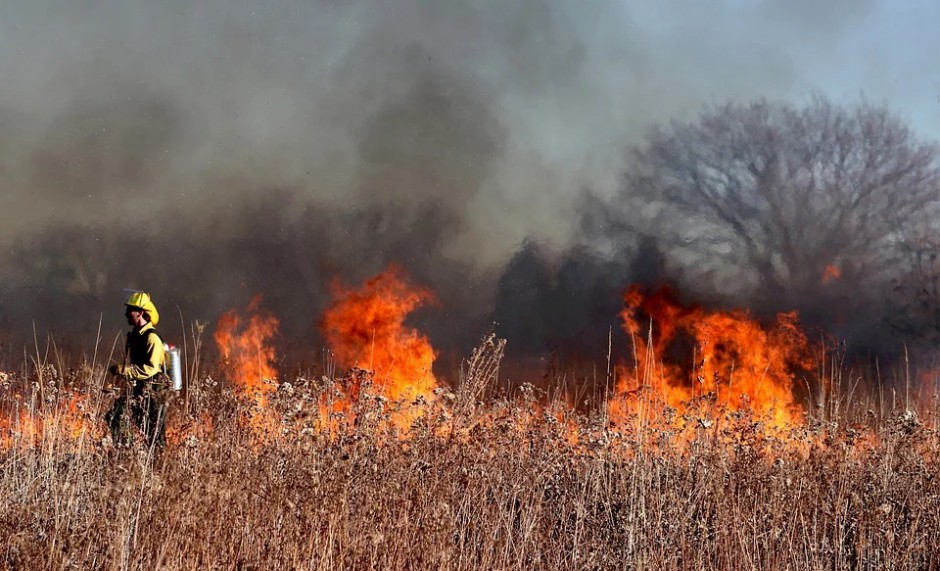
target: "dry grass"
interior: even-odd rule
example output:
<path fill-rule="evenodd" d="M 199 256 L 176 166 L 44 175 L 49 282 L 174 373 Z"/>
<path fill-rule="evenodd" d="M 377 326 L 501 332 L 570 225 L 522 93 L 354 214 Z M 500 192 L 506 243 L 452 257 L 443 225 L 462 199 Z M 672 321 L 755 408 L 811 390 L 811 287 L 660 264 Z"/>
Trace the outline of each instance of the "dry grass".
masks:
<path fill-rule="evenodd" d="M 162 453 L 139 448 L 115 450 L 93 431 L 69 433 L 77 415 L 61 404 L 78 395 L 88 395 L 77 413 L 98 428 L 108 399 L 101 396 L 102 370 L 88 366 L 62 375 L 46 364 L 9 375 L 0 391 L 0 416 L 10 418 L 24 411 L 47 421 L 45 431 L 8 443 L 0 457 L 0 569 L 940 569 L 940 486 L 937 462 L 940 445 L 935 431 L 911 415 L 884 415 L 871 431 L 856 432 L 834 422 L 811 422 L 787 440 L 766 436 L 759 422 L 743 414 L 719 414 L 715 425 L 697 424 L 681 432 L 636 421 L 613 427 L 603 417 L 569 416 L 559 410 L 540 408 L 529 390 L 511 401 L 474 402 L 486 380 L 470 378 L 449 409 L 435 407 L 403 437 L 384 421 L 390 412 L 380 399 L 361 399 L 346 432 L 330 435 L 319 429 L 318 406 L 334 382 L 296 380 L 279 388 L 267 414 L 278 418 L 277 434 L 260 435 L 246 423 L 246 404 L 206 375 L 172 410 L 173 441 Z M 474 374 L 494 376 L 496 366 L 480 354 Z"/>

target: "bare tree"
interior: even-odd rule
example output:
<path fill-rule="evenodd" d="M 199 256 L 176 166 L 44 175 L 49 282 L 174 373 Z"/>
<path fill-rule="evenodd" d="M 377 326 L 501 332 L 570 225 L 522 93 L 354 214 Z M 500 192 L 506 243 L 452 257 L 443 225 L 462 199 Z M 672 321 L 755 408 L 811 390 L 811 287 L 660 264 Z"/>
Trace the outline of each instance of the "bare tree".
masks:
<path fill-rule="evenodd" d="M 742 283 L 761 299 L 790 305 L 835 277 L 857 286 L 868 280 L 889 281 L 884 273 L 896 259 L 900 225 L 938 199 L 938 169 L 936 145 L 920 141 L 904 123 L 884 106 L 864 102 L 847 106 L 834 104 L 818 95 L 802 106 L 759 101 L 706 108 L 694 122 L 677 122 L 652 130 L 644 146 L 635 150 L 622 197 L 635 224 L 644 232 L 659 236 L 662 245 L 690 274 L 712 275 L 719 287 L 742 289 Z"/>
<path fill-rule="evenodd" d="M 892 280 L 892 288 L 885 303 L 889 308 L 887 322 L 898 332 L 908 339 L 919 340 L 934 347 L 940 339 L 940 230 L 937 225 L 940 213 L 937 209 L 925 209 L 900 229 L 900 238 L 897 245 L 901 269 Z"/>

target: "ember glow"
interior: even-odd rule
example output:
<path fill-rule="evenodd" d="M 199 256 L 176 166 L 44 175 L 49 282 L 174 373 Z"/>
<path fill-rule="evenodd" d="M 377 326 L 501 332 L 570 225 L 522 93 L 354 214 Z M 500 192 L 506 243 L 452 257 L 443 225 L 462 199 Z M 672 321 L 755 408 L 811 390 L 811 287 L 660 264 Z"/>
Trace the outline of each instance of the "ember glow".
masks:
<path fill-rule="evenodd" d="M 822 283 L 825 285 L 837 280 L 841 278 L 842 273 L 839 267 L 833 264 L 829 264 L 824 268 L 822 278 Z"/>
<path fill-rule="evenodd" d="M 778 314 L 775 323 L 765 327 L 742 310 L 712 311 L 680 305 L 672 291 L 663 287 L 648 297 L 635 285 L 624 294 L 625 306 L 621 313 L 624 329 L 634 340 L 636 351 L 636 365 L 619 367 L 615 392 L 610 404 L 611 419 L 621 421 L 633 415 L 649 416 L 660 413 L 664 405 L 676 410 L 680 416 L 689 410 L 693 402 L 707 402 L 714 412 L 748 410 L 774 427 L 786 428 L 802 421 L 803 414 L 794 394 L 795 371 L 811 369 L 808 343 L 794 312 Z"/>
<path fill-rule="evenodd" d="M 7 410 L 0 414 L 0 451 L 12 448 L 32 448 L 43 443 L 65 442 L 74 445 L 82 441 L 92 441 L 103 434 L 103 429 L 89 408 L 88 395 L 66 391 L 53 407 L 42 410 L 33 409 L 22 401 L 20 410 Z"/>
<path fill-rule="evenodd" d="M 405 324 L 405 320 L 415 309 L 436 300 L 431 292 L 408 284 L 401 269 L 391 265 L 385 272 L 367 281 L 358 289 L 349 289 L 334 282 L 334 303 L 324 314 L 323 325 L 327 344 L 341 367 L 356 367 L 373 372 L 374 390 L 391 401 L 399 402 L 410 401 L 420 397 L 430 400 L 438 383 L 432 371 L 436 353 L 427 337 Z"/>

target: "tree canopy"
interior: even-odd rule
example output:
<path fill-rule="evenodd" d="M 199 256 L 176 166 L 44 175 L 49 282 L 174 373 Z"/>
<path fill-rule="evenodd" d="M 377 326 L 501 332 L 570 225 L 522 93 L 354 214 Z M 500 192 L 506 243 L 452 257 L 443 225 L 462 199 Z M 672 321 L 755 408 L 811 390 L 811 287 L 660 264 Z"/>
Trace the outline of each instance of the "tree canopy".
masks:
<path fill-rule="evenodd" d="M 659 237 L 659 243 L 692 279 L 711 278 L 714 287 L 747 292 L 785 306 L 819 289 L 825 281 L 838 278 L 862 288 L 867 283 L 890 280 L 884 273 L 898 258 L 899 229 L 915 215 L 935 205 L 940 194 L 937 146 L 920 140 L 905 123 L 884 106 L 863 102 L 842 106 L 817 95 L 802 106 L 761 100 L 747 104 L 733 103 L 708 107 L 694 120 L 654 128 L 631 156 L 621 197 L 625 214 L 642 233 Z"/>

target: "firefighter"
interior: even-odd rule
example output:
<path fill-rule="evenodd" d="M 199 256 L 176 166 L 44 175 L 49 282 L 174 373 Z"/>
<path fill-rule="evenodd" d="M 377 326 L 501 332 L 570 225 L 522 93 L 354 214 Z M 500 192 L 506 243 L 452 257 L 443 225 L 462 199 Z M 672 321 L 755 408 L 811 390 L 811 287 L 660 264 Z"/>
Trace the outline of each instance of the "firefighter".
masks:
<path fill-rule="evenodd" d="M 159 320 L 159 314 L 149 294 L 142 292 L 135 292 L 127 299 L 125 315 L 132 328 L 127 335 L 123 362 L 110 365 L 109 373 L 117 378 L 121 393 L 106 416 L 111 431 L 113 442 L 117 445 L 129 445 L 133 425 L 144 433 L 148 446 L 162 448 L 165 442 L 165 404 L 167 388 L 167 379 L 163 369 L 164 357 L 164 344 L 155 328 Z"/>

